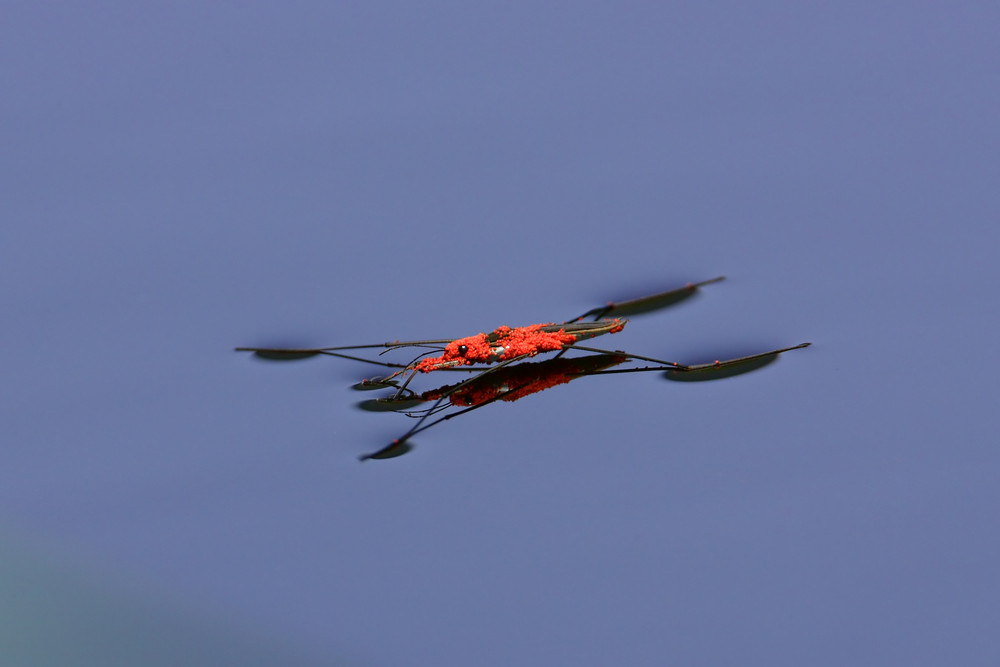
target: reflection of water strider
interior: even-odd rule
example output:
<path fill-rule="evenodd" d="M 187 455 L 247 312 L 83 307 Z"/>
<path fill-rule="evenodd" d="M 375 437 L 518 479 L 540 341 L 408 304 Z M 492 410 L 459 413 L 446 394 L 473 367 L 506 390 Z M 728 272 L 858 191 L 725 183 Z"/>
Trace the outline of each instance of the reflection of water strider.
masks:
<path fill-rule="evenodd" d="M 392 411 L 423 419 L 452 408 L 463 408 L 421 426 L 407 436 L 448 420 L 499 400 L 512 402 L 541 391 L 585 376 L 599 374 L 612 367 L 628 361 L 628 357 L 620 354 L 591 354 L 583 357 L 563 357 L 537 362 L 525 362 L 501 368 L 491 373 L 479 375 L 469 381 L 400 397 L 390 396 L 362 402 L 359 407 L 373 412 Z M 361 460 L 394 458 L 411 450 L 412 446 L 405 440 L 396 439 L 387 447 L 375 453 L 363 456 Z M 414 410 L 419 404 L 435 401 L 434 406 L 421 410 Z M 628 369 L 629 372 L 644 370 L 661 370 L 658 368 Z"/>
<path fill-rule="evenodd" d="M 711 363 L 688 365 L 620 351 L 612 351 L 578 345 L 579 341 L 621 331 L 629 321 L 620 317 L 659 310 L 689 298 L 702 286 L 719 281 L 722 277 L 645 297 L 607 304 L 561 324 L 540 324 L 514 328 L 503 326 L 491 332 L 458 339 L 431 340 L 307 349 L 237 348 L 265 359 L 280 360 L 300 359 L 321 355 L 340 357 L 396 369 L 390 376 L 361 381 L 355 388 L 362 389 L 394 388 L 391 396 L 361 404 L 368 409 L 397 411 L 418 418 L 417 424 L 387 447 L 360 459 L 395 457 L 412 449 L 407 438 L 436 424 L 498 400 L 511 401 L 585 375 L 663 370 L 668 379 L 687 381 L 711 380 L 745 373 L 771 363 L 783 352 L 806 347 L 808 343 L 748 356 L 715 361 Z M 407 387 L 416 374 L 434 371 L 462 371 L 476 374 L 461 382 L 418 395 Z M 405 348 L 427 349 L 406 365 L 358 357 L 345 351 L 382 348 L 382 353 Z M 516 363 L 545 352 L 558 352 L 556 358 L 542 363 Z M 449 407 L 460 405 L 467 407 L 426 424 L 427 418 Z M 626 362 L 649 362 L 654 366 L 606 370 Z M 561 357 L 570 350 L 592 353 L 582 357 Z M 430 408 L 416 412 L 410 410 L 417 405 L 434 400 Z M 439 357 L 428 356 L 440 351 Z M 619 317 L 606 319 L 612 313 Z M 402 383 L 395 380 L 404 375 Z"/>
<path fill-rule="evenodd" d="M 457 406 L 476 406 L 495 400 L 512 402 L 524 397 L 587 375 L 591 375 L 628 361 L 627 356 L 612 354 L 594 354 L 581 357 L 562 357 L 539 362 L 526 362 L 506 367 L 494 373 L 479 376 L 465 386 L 447 385 L 437 389 L 423 392 L 420 397 L 424 402 L 446 398 L 450 404 Z"/>

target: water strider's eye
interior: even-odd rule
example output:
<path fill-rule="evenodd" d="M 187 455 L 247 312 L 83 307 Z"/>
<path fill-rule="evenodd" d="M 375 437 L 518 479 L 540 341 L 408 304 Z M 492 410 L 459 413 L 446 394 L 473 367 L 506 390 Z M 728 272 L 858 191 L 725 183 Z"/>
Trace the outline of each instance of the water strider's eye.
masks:
<path fill-rule="evenodd" d="M 464 345 L 459 345 L 458 350 L 459 355 L 464 356 L 468 351 L 468 346 Z"/>

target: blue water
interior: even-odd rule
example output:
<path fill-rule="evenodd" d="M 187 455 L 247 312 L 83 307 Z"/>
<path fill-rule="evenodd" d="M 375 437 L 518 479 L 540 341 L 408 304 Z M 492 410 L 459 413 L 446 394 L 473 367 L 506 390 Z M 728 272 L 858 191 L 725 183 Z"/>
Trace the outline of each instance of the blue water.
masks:
<path fill-rule="evenodd" d="M 985 5 L 896 11 L 860 3 L 824 8 L 742 4 L 663 8 L 400 5 L 340 7 L 306 3 L 293 8 L 178 6 L 139 9 L 15 6 L 0 29 L 4 83 L 4 218 L 0 233 L 2 396 L 0 518 L 4 538 L 100 586 L 129 590 L 150 609 L 163 605 L 325 661 L 353 664 L 991 664 L 997 662 L 997 484 L 993 286 L 997 283 L 997 13 Z M 498 327 L 565 320 L 606 302 L 724 274 L 728 279 L 673 309 L 637 317 L 607 344 L 640 354 L 686 362 L 814 342 L 755 373 L 713 383 L 672 384 L 654 373 L 589 378 L 470 414 L 419 435 L 414 452 L 390 461 L 357 461 L 410 427 L 406 416 L 360 412 L 352 386 L 372 368 L 331 358 L 267 365 L 231 351 L 235 346 L 318 346 L 466 336 Z"/>

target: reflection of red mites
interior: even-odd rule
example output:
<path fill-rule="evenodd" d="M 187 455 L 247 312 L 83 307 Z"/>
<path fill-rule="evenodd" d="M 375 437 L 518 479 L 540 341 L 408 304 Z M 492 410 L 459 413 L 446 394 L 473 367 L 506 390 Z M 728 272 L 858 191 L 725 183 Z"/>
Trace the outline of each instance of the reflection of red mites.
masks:
<path fill-rule="evenodd" d="M 609 355 L 554 359 L 538 363 L 524 363 L 510 366 L 482 376 L 458 389 L 450 385 L 426 392 L 421 395 L 422 400 L 431 401 L 447 396 L 453 406 L 468 407 L 499 400 L 511 402 L 554 386 L 567 383 L 577 378 L 627 361 L 627 356 Z"/>

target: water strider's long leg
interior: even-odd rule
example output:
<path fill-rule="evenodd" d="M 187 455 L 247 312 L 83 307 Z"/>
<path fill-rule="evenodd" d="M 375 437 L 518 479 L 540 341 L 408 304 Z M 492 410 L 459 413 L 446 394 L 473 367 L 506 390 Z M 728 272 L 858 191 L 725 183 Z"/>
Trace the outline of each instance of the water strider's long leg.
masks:
<path fill-rule="evenodd" d="M 609 321 L 602 318 L 612 317 L 619 319 L 667 308 L 694 296 L 700 287 L 724 280 L 724 275 L 712 279 L 696 283 L 689 283 L 682 287 L 651 295 L 617 302 L 610 302 L 604 306 L 593 309 L 576 318 L 563 323 L 568 328 L 586 318 L 592 318 L 593 322 Z M 556 356 L 560 357 L 566 353 L 568 348 L 559 352 Z M 588 338 L 593 336 L 583 336 Z"/>
<path fill-rule="evenodd" d="M 317 348 L 272 348 L 238 347 L 234 351 L 242 351 L 251 352 L 260 357 L 275 360 L 286 360 L 306 358 L 326 354 L 337 356 L 336 352 L 348 350 L 373 349 L 382 348 L 387 351 L 404 347 L 427 347 L 433 350 L 440 350 L 454 339 L 440 339 L 438 340 L 404 341 L 389 342 L 378 344 L 373 344 Z"/>
<path fill-rule="evenodd" d="M 382 366 L 388 368 L 393 368 L 404 369 L 410 366 L 407 364 L 379 361 L 335 352 L 325 351 L 320 354 L 366 363 Z"/>
<path fill-rule="evenodd" d="M 409 369 L 410 373 L 399 387 L 393 397 L 394 398 L 399 398 L 417 373 L 416 364 L 419 359 L 431 353 L 428 353 L 421 355 L 412 361 L 407 367 L 394 373 L 386 378 L 387 381 L 398 375 L 404 373 Z"/>
<path fill-rule="evenodd" d="M 696 373 L 736 367 L 743 365 L 747 371 L 770 363 L 782 353 L 807 347 L 812 344 L 808 342 L 797 345 L 746 356 L 716 361 L 711 363 L 699 364 L 681 364 L 677 362 L 667 361 L 646 356 L 633 354 L 621 351 L 612 351 L 584 346 L 574 345 L 568 348 L 597 353 L 610 354 L 618 354 L 632 359 L 660 364 L 664 370 L 677 375 L 676 379 L 682 379 L 680 375 L 690 373 Z M 753 362 L 763 362 L 758 365 L 750 366 Z"/>
<path fill-rule="evenodd" d="M 610 315 L 614 317 L 627 317 L 666 308 L 694 296 L 699 288 L 723 280 L 725 276 L 720 276 L 715 278 L 697 283 L 689 283 L 682 287 L 648 296 L 617 302 L 610 302 L 604 306 L 592 309 L 580 316 L 564 323 L 567 324 L 576 322 L 589 317 L 596 321 Z"/>

